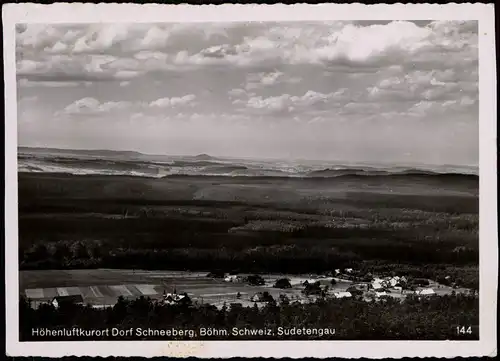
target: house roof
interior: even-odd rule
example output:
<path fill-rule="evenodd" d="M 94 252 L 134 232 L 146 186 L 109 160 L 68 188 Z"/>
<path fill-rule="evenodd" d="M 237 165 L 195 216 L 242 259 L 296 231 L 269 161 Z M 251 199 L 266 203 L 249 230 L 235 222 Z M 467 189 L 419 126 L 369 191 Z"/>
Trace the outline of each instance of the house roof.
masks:
<path fill-rule="evenodd" d="M 165 299 L 170 299 L 177 302 L 178 301 L 182 300 L 185 296 L 186 295 L 182 295 L 169 293 L 164 296 Z"/>
<path fill-rule="evenodd" d="M 417 294 L 424 295 L 435 294 L 434 290 L 432 289 L 423 289 Z"/>
<path fill-rule="evenodd" d="M 352 297 L 352 294 L 349 292 L 335 292 L 334 295 L 336 298 L 343 298 Z"/>
<path fill-rule="evenodd" d="M 53 298 L 59 303 L 62 302 L 83 302 L 83 297 L 80 295 L 69 295 L 67 296 L 57 296 Z"/>

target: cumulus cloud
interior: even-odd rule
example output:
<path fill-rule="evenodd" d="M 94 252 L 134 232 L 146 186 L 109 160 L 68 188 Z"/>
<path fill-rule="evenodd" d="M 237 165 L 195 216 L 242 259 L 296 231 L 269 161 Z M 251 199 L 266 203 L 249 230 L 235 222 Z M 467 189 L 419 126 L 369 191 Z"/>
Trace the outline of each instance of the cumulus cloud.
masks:
<path fill-rule="evenodd" d="M 309 64 L 314 63 L 332 66 L 388 66 L 392 64 L 404 64 L 410 66 L 416 62 L 432 66 L 439 63 L 439 56 L 442 63 L 453 64 L 462 63 L 464 58 L 473 63 L 477 57 L 477 34 L 474 23 L 468 22 L 435 22 L 423 27 L 407 21 L 394 21 L 387 24 L 365 26 L 357 24 L 339 22 L 334 26 L 322 26 L 307 24 L 284 26 L 269 25 L 265 30 L 246 37 L 238 44 L 220 44 L 209 47 L 190 57 L 186 57 L 185 61 L 194 64 L 230 64 L 242 66 L 258 64 Z M 443 51 L 454 52 L 454 56 L 442 60 Z"/>
<path fill-rule="evenodd" d="M 299 83 L 301 79 L 298 77 L 289 76 L 280 71 L 277 70 L 272 72 L 248 73 L 246 80 L 245 89 L 249 90 L 256 89 L 263 87 L 267 87 L 279 84 L 295 84 Z"/>
<path fill-rule="evenodd" d="M 228 91 L 228 95 L 231 97 L 238 97 L 242 96 L 246 94 L 246 91 L 243 89 L 239 88 L 235 88 Z"/>
<path fill-rule="evenodd" d="M 66 106 L 62 112 L 57 115 L 96 115 L 108 113 L 119 110 L 124 110 L 129 108 L 133 105 L 130 102 L 120 101 L 101 102 L 94 98 L 90 97 L 86 97 L 78 100 Z"/>
<path fill-rule="evenodd" d="M 169 107 L 184 106 L 192 103 L 196 98 L 196 96 L 192 94 L 191 94 L 180 97 L 173 97 L 169 98 L 167 97 L 158 99 L 150 103 L 150 106 L 164 108 Z"/>
<path fill-rule="evenodd" d="M 84 83 L 80 82 L 73 82 L 51 81 L 31 81 L 27 79 L 20 79 L 19 83 L 17 84 L 21 87 L 29 88 L 40 87 L 56 87 L 54 88 L 63 87 L 77 87 L 82 85 Z"/>
<path fill-rule="evenodd" d="M 16 29 L 16 50 L 18 55 L 18 75 L 22 78 L 42 74 L 53 80 L 60 74 L 67 75 L 77 73 L 79 77 L 87 77 L 92 80 L 115 80 L 115 75 L 119 78 L 124 76 L 131 77 L 137 75 L 132 73 L 116 73 L 122 71 L 139 71 L 143 68 L 154 70 L 161 69 L 170 66 L 164 62 L 161 62 L 163 55 L 157 56 L 172 46 L 176 47 L 175 56 L 170 57 L 174 63 L 182 60 L 182 48 L 186 41 L 191 44 L 202 43 L 208 41 L 217 41 L 224 32 L 209 24 L 126 24 L 116 23 L 114 24 L 77 24 L 73 25 L 41 24 L 19 24 Z M 103 55 L 110 57 L 108 62 L 102 62 Z M 63 58 L 70 59 L 69 63 Z M 201 45 L 198 50 L 203 50 Z M 184 39 L 187 35 L 190 39 Z"/>
<path fill-rule="evenodd" d="M 375 85 L 367 88 L 368 95 L 369 99 L 374 101 L 421 100 L 435 101 L 440 100 L 444 101 L 453 99 L 462 94 L 472 95 L 477 94 L 478 90 L 477 74 L 472 73 L 466 74 L 458 74 L 452 69 L 444 70 L 419 70 L 407 73 L 401 73 L 397 75 L 393 75 L 383 78 Z"/>
<path fill-rule="evenodd" d="M 114 71 L 136 71 L 143 69 L 154 71 L 190 66 L 230 65 L 243 66 L 254 66 L 280 64 L 321 64 L 329 67 L 336 66 L 367 67 L 401 64 L 411 66 L 417 63 L 422 66 L 432 68 L 477 62 L 477 24 L 473 22 L 432 22 L 425 27 L 406 21 L 394 21 L 389 23 L 364 26 L 362 22 L 304 23 L 277 24 L 270 23 L 248 26 L 236 23 L 230 26 L 240 32 L 229 40 L 228 32 L 216 24 L 125 24 L 51 25 L 30 24 L 18 27 L 17 40 L 18 52 L 23 55 L 19 60 L 19 73 L 32 72 L 36 69 L 46 73 L 64 72 L 66 63 L 53 59 L 59 55 L 71 56 L 73 67 L 80 67 L 85 72 L 95 75 L 97 69 L 103 69 L 102 75 L 108 80 L 113 78 Z M 115 56 L 114 62 L 96 64 L 97 68 L 92 65 L 86 68 L 84 64 L 97 61 L 95 57 L 103 54 Z M 261 74 L 260 85 L 272 84 L 281 76 L 276 72 Z M 190 51 L 185 50 L 186 43 L 190 43 Z M 443 52 L 449 52 L 449 56 L 443 57 Z"/>
<path fill-rule="evenodd" d="M 464 96 L 457 99 L 448 100 L 444 102 L 424 100 L 414 104 L 409 108 L 406 114 L 415 117 L 426 117 L 434 115 L 453 114 L 461 114 L 469 112 L 471 110 L 477 111 L 478 100 L 468 96 Z"/>
<path fill-rule="evenodd" d="M 45 57 L 35 60 L 23 59 L 17 62 L 17 75 L 19 80 L 39 81 L 40 82 L 47 81 L 66 82 L 83 81 L 104 81 L 130 79 L 134 78 L 140 75 L 140 71 L 134 70 L 128 70 L 125 66 L 118 67 L 114 65 L 119 59 L 113 56 L 100 54 L 86 55 L 76 58 L 69 55 L 58 54 L 49 57 Z"/>
<path fill-rule="evenodd" d="M 322 104 L 326 104 L 329 102 L 337 102 L 345 99 L 347 96 L 348 90 L 344 88 L 331 93 L 325 94 L 311 90 L 300 96 L 285 94 L 278 96 L 273 96 L 265 98 L 258 96 L 251 97 L 247 100 L 238 99 L 232 102 L 237 105 L 242 104 L 248 108 L 267 113 L 294 112 L 298 112 L 306 110 L 314 110 Z"/>
<path fill-rule="evenodd" d="M 135 111 L 135 114 L 141 114 L 155 108 L 172 108 L 186 106 L 192 104 L 197 97 L 191 94 L 190 94 L 180 97 L 162 98 L 149 102 L 110 101 L 102 102 L 92 97 L 87 97 L 79 99 L 68 105 L 60 112 L 57 112 L 57 115 L 103 115 L 116 112 Z"/>

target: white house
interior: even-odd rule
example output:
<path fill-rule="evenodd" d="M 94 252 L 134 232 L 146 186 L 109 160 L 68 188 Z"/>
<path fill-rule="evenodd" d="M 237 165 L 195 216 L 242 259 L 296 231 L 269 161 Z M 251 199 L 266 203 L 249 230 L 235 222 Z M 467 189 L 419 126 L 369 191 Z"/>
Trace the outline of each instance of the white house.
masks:
<path fill-rule="evenodd" d="M 391 287 L 393 287 L 397 285 L 400 281 L 400 277 L 396 276 L 394 277 L 392 277 L 389 281 Z"/>
<path fill-rule="evenodd" d="M 354 272 L 353 271 L 353 269 L 351 268 L 347 268 L 346 267 L 345 272 L 350 273 Z"/>
<path fill-rule="evenodd" d="M 388 296 L 388 294 L 384 291 L 380 292 L 375 292 L 375 296 L 377 297 Z"/>
<path fill-rule="evenodd" d="M 241 277 L 237 275 L 230 275 L 224 278 L 225 283 L 226 282 L 239 282 L 241 281 Z"/>
<path fill-rule="evenodd" d="M 435 291 L 432 289 L 423 289 L 419 291 L 418 290 L 418 295 L 421 296 L 428 296 L 435 295 Z"/>
<path fill-rule="evenodd" d="M 168 294 L 164 294 L 163 299 L 164 297 L 164 303 L 171 304 L 175 304 L 179 303 L 184 300 L 185 296 L 186 295 L 181 295 L 174 293 L 166 293 Z"/>
<path fill-rule="evenodd" d="M 383 289 L 383 284 L 382 286 L 381 282 L 377 281 L 373 281 L 371 285 L 371 287 L 375 290 Z"/>
<path fill-rule="evenodd" d="M 336 275 L 340 274 L 340 269 L 335 269 L 335 273 Z"/>
<path fill-rule="evenodd" d="M 334 292 L 334 297 L 337 298 L 348 298 L 352 297 L 352 294 L 349 292 Z"/>
<path fill-rule="evenodd" d="M 63 304 L 75 304 L 82 305 L 84 301 L 83 302 L 83 297 L 80 295 L 69 295 L 67 296 L 58 296 L 54 297 L 51 303 L 56 308 L 60 307 Z"/>
<path fill-rule="evenodd" d="M 255 302 L 263 302 L 265 301 L 264 297 L 265 298 L 262 292 L 259 292 L 255 294 L 250 298 L 250 301 Z"/>
<path fill-rule="evenodd" d="M 304 285 L 307 281 L 308 284 L 313 284 L 319 281 L 319 279 L 307 279 L 303 282 Z"/>

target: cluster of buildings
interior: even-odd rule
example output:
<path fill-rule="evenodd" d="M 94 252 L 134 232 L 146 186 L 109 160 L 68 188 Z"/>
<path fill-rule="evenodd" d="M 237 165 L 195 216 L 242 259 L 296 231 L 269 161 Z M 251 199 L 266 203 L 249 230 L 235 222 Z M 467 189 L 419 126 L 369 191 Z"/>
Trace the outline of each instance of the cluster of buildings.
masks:
<path fill-rule="evenodd" d="M 244 282 L 244 278 L 242 276 L 236 275 L 229 275 L 224 278 L 225 283 L 226 282 L 230 282 L 239 283 Z"/>
<path fill-rule="evenodd" d="M 76 305 L 84 305 L 84 298 L 80 295 L 68 295 L 66 296 L 57 296 L 52 299 L 51 304 L 56 308 L 67 305 L 71 304 Z M 164 293 L 162 298 L 158 299 L 156 302 L 159 304 L 166 304 L 170 305 L 179 304 L 189 304 L 190 300 L 187 294 L 179 294 L 175 293 Z M 104 307 L 112 307 L 112 305 L 101 305 Z"/>
<path fill-rule="evenodd" d="M 406 285 L 408 281 L 406 277 L 394 276 L 395 277 L 378 278 L 374 278 L 370 284 L 371 289 L 377 291 L 381 291 L 390 288 L 392 288 L 397 291 L 402 291 Z"/>
<path fill-rule="evenodd" d="M 414 294 L 418 296 L 427 296 L 436 295 L 435 291 L 431 288 L 419 287 L 424 285 L 417 282 L 411 281 L 406 276 L 390 276 L 382 278 L 378 277 L 373 278 L 370 282 L 353 284 L 348 290 L 355 289 L 363 292 L 368 298 L 372 297 L 379 298 L 385 296 L 392 296 L 395 294 Z"/>

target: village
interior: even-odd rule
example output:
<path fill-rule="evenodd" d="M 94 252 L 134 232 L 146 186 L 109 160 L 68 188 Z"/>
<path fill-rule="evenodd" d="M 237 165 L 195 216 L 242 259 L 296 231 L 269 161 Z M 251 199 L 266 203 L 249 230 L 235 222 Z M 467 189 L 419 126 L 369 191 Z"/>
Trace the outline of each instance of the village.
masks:
<path fill-rule="evenodd" d="M 296 277 L 271 277 L 265 278 L 258 275 L 245 276 L 232 274 L 224 275 L 224 283 L 244 283 L 267 288 L 267 291 L 259 291 L 253 294 L 247 299 L 251 302 L 268 302 L 274 299 L 293 301 L 304 302 L 320 298 L 353 298 L 367 301 L 382 300 L 385 296 L 404 300 L 409 294 L 421 298 L 456 293 L 470 293 L 474 291 L 457 287 L 452 281 L 447 285 L 440 284 L 432 280 L 421 278 L 412 278 L 405 276 L 388 276 L 382 277 L 369 273 L 363 274 L 351 268 L 345 269 L 336 269 L 331 276 L 323 275 L 308 278 Z M 213 272 L 207 276 L 214 276 Z M 452 279 L 448 275 L 447 280 Z"/>
<path fill-rule="evenodd" d="M 475 291 L 459 287 L 451 281 L 451 277 L 444 278 L 449 284 L 439 283 L 429 279 L 417 278 L 401 275 L 377 275 L 370 273 L 363 273 L 352 268 L 336 269 L 329 274 L 317 275 L 250 274 L 228 273 L 219 271 L 204 273 L 157 271 L 101 270 L 95 279 L 101 284 L 93 284 L 93 274 L 87 274 L 88 285 L 81 284 L 77 287 L 61 287 L 25 289 L 25 295 L 34 308 L 43 303 L 49 303 L 57 308 L 66 303 L 88 305 L 97 308 L 114 307 L 119 297 L 128 300 L 133 300 L 142 297 L 151 298 L 155 303 L 173 305 L 180 304 L 193 306 L 207 304 L 220 308 L 234 304 L 239 304 L 244 307 L 264 307 L 268 302 L 284 303 L 291 302 L 307 303 L 322 299 L 349 299 L 362 300 L 367 302 L 378 301 L 391 297 L 402 301 L 410 295 L 420 298 L 458 293 L 473 294 Z M 123 280 L 122 284 L 113 285 L 111 280 L 117 276 Z M 136 278 L 149 283 L 132 283 Z"/>

